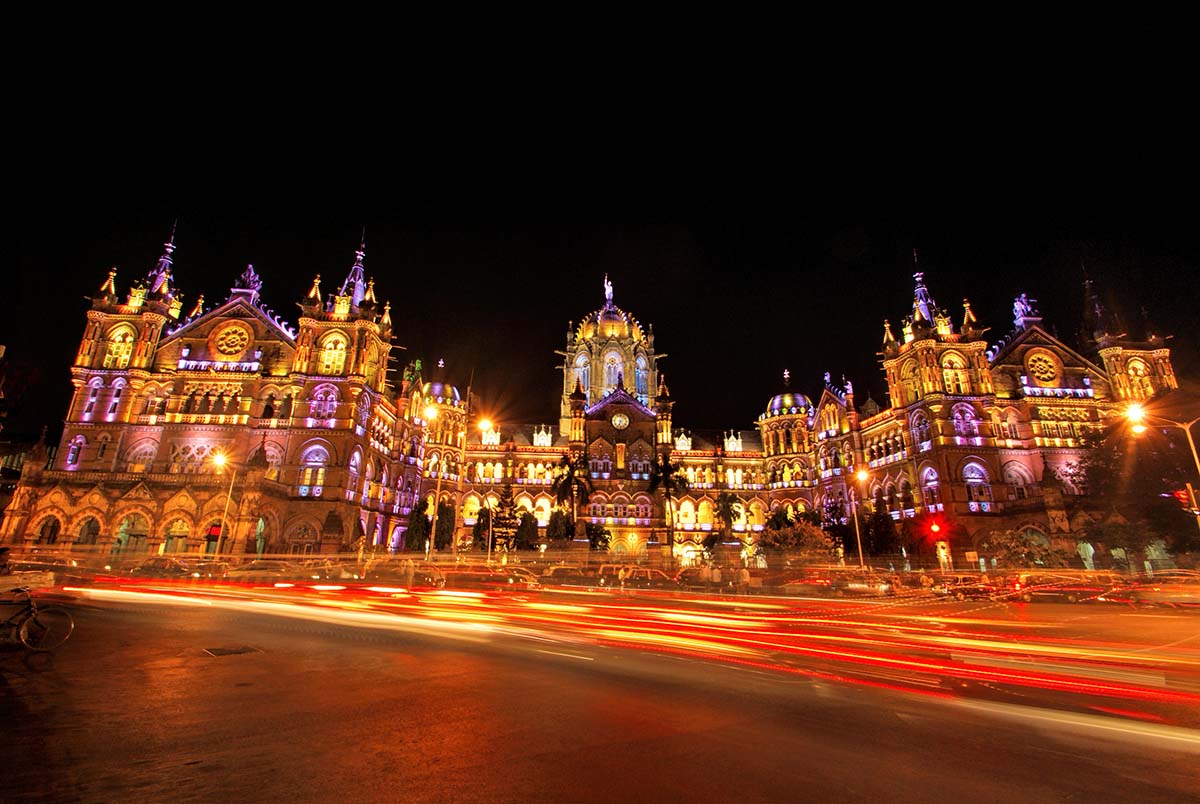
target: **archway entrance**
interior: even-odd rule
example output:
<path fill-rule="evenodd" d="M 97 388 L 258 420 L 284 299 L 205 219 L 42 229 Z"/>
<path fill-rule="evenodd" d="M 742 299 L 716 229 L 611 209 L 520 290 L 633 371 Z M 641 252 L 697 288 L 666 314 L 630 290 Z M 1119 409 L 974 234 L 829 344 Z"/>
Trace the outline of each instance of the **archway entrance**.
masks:
<path fill-rule="evenodd" d="M 186 521 L 180 518 L 175 520 L 168 526 L 161 550 L 162 554 L 179 553 L 185 553 L 187 549 L 187 540 L 190 535 L 190 527 Z"/>
<path fill-rule="evenodd" d="M 144 515 L 134 513 L 126 516 L 119 527 L 114 539 L 112 551 L 115 554 L 124 554 L 137 555 L 147 552 L 150 529 L 150 524 Z"/>

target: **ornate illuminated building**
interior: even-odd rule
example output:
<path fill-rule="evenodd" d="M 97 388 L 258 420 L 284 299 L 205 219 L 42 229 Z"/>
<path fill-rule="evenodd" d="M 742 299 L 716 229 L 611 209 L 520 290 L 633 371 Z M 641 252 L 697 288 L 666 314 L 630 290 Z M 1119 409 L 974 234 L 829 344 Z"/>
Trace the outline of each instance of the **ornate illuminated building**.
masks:
<path fill-rule="evenodd" d="M 340 550 L 359 543 L 401 545 L 415 500 L 438 493 L 456 508 L 460 539 L 466 540 L 482 506 L 498 504 L 501 485 L 511 481 L 516 502 L 546 527 L 555 504 L 551 488 L 563 456 L 585 457 L 594 489 L 579 515 L 612 531 L 612 551 L 636 556 L 674 533 L 677 554 L 693 554 L 716 521 L 717 496 L 727 490 L 743 503 L 733 531 L 748 539 L 777 507 L 803 512 L 854 499 L 899 519 L 933 511 L 952 517 L 974 534 L 999 527 L 1030 531 L 1075 550 L 1074 534 L 1093 516 L 1060 471 L 1081 456 L 1083 435 L 1120 406 L 1177 386 L 1163 338 L 1151 330 L 1140 343 L 1128 339 L 1086 284 L 1088 348 L 1077 352 L 1045 329 L 1032 299 L 1015 299 L 1012 333 L 993 342 L 965 299 L 960 318 L 939 307 L 917 272 L 911 309 L 896 328 L 885 321 L 881 354 L 889 405 L 856 398 L 851 382 L 826 379 L 816 399 L 790 387 L 789 375 L 758 417 L 756 431 L 694 432 L 673 422 L 670 389 L 656 368 L 655 333 L 613 303 L 613 285 L 605 277 L 603 306 L 566 331 L 558 424 L 492 423 L 437 371 L 427 382 L 417 361 L 407 367 L 397 388 L 386 379 L 393 321 L 364 274 L 362 247 L 337 292 L 323 297 L 318 277 L 305 297 L 296 329 L 262 306 L 257 275 L 248 266 L 223 304 L 205 313 L 201 298 L 187 316 L 173 279 L 173 239 L 156 266 L 120 300 L 112 271 L 93 300 L 72 376 L 75 389 L 61 442 L 51 461 L 28 460 L 0 536 L 6 541 L 88 544 L 126 552 L 174 551 L 299 552 Z M 667 451 L 691 487 L 674 501 L 675 524 L 668 526 L 663 495 L 649 493 L 653 462 Z M 216 470 L 216 453 L 228 456 L 236 474 Z"/>

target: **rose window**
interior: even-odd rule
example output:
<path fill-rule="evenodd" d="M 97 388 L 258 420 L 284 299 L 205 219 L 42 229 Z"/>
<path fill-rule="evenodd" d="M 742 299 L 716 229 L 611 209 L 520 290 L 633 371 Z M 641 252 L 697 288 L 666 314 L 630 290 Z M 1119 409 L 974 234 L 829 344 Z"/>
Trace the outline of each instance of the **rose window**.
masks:
<path fill-rule="evenodd" d="M 216 350 L 224 355 L 236 355 L 244 351 L 249 344 L 250 338 L 250 332 L 240 327 L 229 327 L 219 333 L 215 341 Z"/>
<path fill-rule="evenodd" d="M 1045 355 L 1035 355 L 1029 359 L 1028 364 L 1029 373 L 1036 379 L 1041 382 L 1049 383 L 1055 380 L 1058 374 L 1058 370 L 1054 361 Z"/>

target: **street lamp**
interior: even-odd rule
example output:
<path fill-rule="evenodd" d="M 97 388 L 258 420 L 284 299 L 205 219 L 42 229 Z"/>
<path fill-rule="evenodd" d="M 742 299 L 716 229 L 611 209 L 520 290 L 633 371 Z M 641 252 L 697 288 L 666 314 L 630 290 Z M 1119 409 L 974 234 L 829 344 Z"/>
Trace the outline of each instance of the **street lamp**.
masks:
<path fill-rule="evenodd" d="M 861 530 L 857 514 L 857 498 L 856 489 L 851 487 L 851 501 L 852 515 L 854 519 L 858 554 L 860 565 L 860 569 L 865 569 L 865 565 L 861 542 Z M 860 469 L 855 473 L 855 477 L 860 484 L 866 481 L 869 477 L 869 473 L 865 470 Z"/>
<path fill-rule="evenodd" d="M 493 529 L 493 524 L 494 516 L 490 498 L 486 492 L 484 494 L 484 502 L 489 514 L 488 521 L 487 564 L 490 566 L 492 559 Z M 480 420 L 479 425 L 479 429 L 483 432 L 491 432 L 493 424 L 489 419 L 485 418 Z"/>
<path fill-rule="evenodd" d="M 237 471 L 236 467 L 232 467 L 230 482 L 226 500 L 221 519 L 217 548 L 217 553 L 221 555 L 225 543 L 226 523 L 229 506 Z M 219 452 L 213 455 L 212 462 L 219 469 L 223 469 L 229 463 L 229 459 L 225 453 Z"/>
<path fill-rule="evenodd" d="M 1191 430 L 1200 420 L 1200 416 L 1187 422 L 1180 422 L 1160 416 L 1149 414 L 1141 404 L 1133 403 L 1126 409 L 1124 415 L 1132 424 L 1132 429 L 1135 434 L 1140 435 L 1148 429 L 1144 421 L 1150 420 L 1161 425 L 1177 427 L 1183 430 L 1186 436 L 1196 468 L 1197 475 L 1200 476 L 1200 457 Z M 1193 511 L 1198 511 L 1194 488 L 1189 482 L 1190 503 Z M 1197 524 L 1200 528 L 1200 513 L 1196 513 Z"/>
<path fill-rule="evenodd" d="M 440 505 L 440 492 L 445 463 L 445 452 L 444 449 L 438 467 L 438 475 L 436 480 L 434 506 L 429 539 L 427 540 L 426 557 L 427 562 L 431 560 L 431 552 L 435 543 L 438 512 Z M 431 405 L 425 408 L 424 414 L 427 425 L 438 417 L 438 409 Z M 428 432 L 426 432 L 426 440 L 428 443 Z"/>

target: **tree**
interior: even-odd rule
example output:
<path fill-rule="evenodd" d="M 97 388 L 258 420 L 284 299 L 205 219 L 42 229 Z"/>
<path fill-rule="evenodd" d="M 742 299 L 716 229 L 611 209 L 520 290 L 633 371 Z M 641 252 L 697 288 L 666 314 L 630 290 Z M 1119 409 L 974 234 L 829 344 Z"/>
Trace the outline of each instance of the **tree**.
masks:
<path fill-rule="evenodd" d="M 993 559 L 1000 565 L 1011 567 L 1063 567 L 1069 565 L 1069 556 L 1030 536 L 1025 533 L 1013 530 L 993 530 L 982 535 L 978 541 L 979 552 L 985 556 Z"/>
<path fill-rule="evenodd" d="M 546 531 L 546 537 L 549 542 L 570 540 L 573 536 L 574 529 L 572 520 L 561 510 L 555 510 L 551 512 Z"/>
<path fill-rule="evenodd" d="M 1189 449 L 1178 429 L 1149 427 L 1137 436 L 1123 419 L 1101 431 L 1084 434 L 1084 445 L 1089 448 L 1079 462 L 1066 468 L 1063 478 L 1128 522 L 1128 526 L 1110 521 L 1085 528 L 1085 535 L 1090 540 L 1129 551 L 1142 551 L 1150 543 L 1161 539 L 1174 549 L 1187 549 L 1192 543 L 1196 526 L 1194 520 L 1169 496 L 1196 476 Z"/>
<path fill-rule="evenodd" d="M 845 550 L 848 544 L 852 546 L 854 537 L 853 526 L 849 521 L 844 500 L 829 497 L 822 507 L 821 516 L 821 527 L 827 533 L 837 546 Z"/>
<path fill-rule="evenodd" d="M 489 508 L 480 508 L 477 515 L 477 518 L 472 530 L 473 543 L 478 549 L 485 550 L 488 548 L 489 531 L 489 525 L 493 516 Z"/>
<path fill-rule="evenodd" d="M 861 523 L 863 527 L 864 550 L 871 555 L 877 555 L 893 553 L 899 549 L 899 536 L 895 522 L 889 512 L 885 509 L 877 509 Z"/>
<path fill-rule="evenodd" d="M 689 486 L 686 476 L 682 472 L 682 467 L 670 462 L 670 448 L 665 448 L 660 456 L 656 453 L 651 469 L 648 491 L 652 495 L 661 488 L 664 495 L 666 516 L 668 525 L 670 556 L 674 558 L 674 530 L 675 524 L 673 499 L 688 490 Z"/>
<path fill-rule="evenodd" d="M 593 489 L 590 477 L 587 455 L 583 453 L 574 459 L 567 455 L 562 456 L 558 466 L 558 471 L 550 487 L 559 506 L 568 509 L 571 513 L 571 521 L 575 522 L 578 518 L 577 506 L 578 496 L 588 500 Z"/>
<path fill-rule="evenodd" d="M 514 497 L 511 478 L 506 478 L 500 489 L 498 502 L 494 507 L 494 517 L 492 525 L 494 545 L 497 550 L 506 550 L 511 547 L 520 519 L 518 510 Z"/>
<path fill-rule="evenodd" d="M 526 511 L 520 514 L 519 524 L 514 535 L 514 546 L 518 549 L 533 549 L 537 547 L 538 541 L 538 528 L 537 521 L 532 513 Z"/>
<path fill-rule="evenodd" d="M 425 552 L 425 543 L 429 536 L 430 530 L 430 522 L 428 516 L 428 498 L 421 497 L 413 508 L 409 520 L 409 525 L 406 535 L 406 545 L 410 551 Z"/>
<path fill-rule="evenodd" d="M 438 506 L 435 540 L 434 545 L 436 549 L 441 550 L 450 546 L 453 539 L 456 527 L 455 516 L 455 509 L 452 503 L 443 501 Z"/>
<path fill-rule="evenodd" d="M 598 524 L 587 523 L 586 530 L 591 550 L 604 551 L 608 550 L 611 540 L 611 532 L 603 526 Z"/>
<path fill-rule="evenodd" d="M 744 510 L 744 505 L 741 499 L 736 495 L 727 491 L 722 491 L 717 498 L 714 512 L 717 519 L 721 522 L 724 541 L 730 541 L 734 522 L 741 516 Z M 711 549 L 715 544 L 715 535 L 710 533 L 704 540 L 705 549 Z"/>

